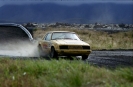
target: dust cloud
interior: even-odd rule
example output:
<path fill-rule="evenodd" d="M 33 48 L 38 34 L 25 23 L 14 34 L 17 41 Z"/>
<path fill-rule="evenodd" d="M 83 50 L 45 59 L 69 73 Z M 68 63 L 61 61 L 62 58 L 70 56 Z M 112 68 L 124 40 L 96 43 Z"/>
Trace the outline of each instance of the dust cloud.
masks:
<path fill-rule="evenodd" d="M 0 56 L 8 56 L 17 57 L 15 56 L 22 57 L 39 57 L 38 48 L 38 42 L 36 41 L 33 42 L 29 41 L 15 40 L 10 40 L 12 41 L 5 42 L 1 42 L 0 45 Z"/>

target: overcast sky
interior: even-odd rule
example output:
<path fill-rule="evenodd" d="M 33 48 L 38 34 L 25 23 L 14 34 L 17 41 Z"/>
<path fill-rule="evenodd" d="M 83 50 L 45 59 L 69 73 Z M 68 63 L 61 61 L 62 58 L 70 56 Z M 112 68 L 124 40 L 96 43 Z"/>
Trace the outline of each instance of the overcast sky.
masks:
<path fill-rule="evenodd" d="M 48 3 L 48 2 L 61 4 L 66 5 L 77 5 L 91 3 L 117 3 L 124 4 L 128 4 L 132 3 L 133 5 L 133 0 L 0 0 L 0 6 L 7 4 L 26 4 L 41 3 Z"/>

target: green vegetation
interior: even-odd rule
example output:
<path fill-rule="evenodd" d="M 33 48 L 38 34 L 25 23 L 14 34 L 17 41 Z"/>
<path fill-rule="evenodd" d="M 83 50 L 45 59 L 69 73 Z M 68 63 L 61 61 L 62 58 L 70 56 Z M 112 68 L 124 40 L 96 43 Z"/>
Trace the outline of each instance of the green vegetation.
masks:
<path fill-rule="evenodd" d="M 48 31 L 59 31 L 57 30 L 61 31 L 59 30 L 63 31 L 65 30 L 69 31 L 73 31 L 77 33 L 81 39 L 90 44 L 92 50 L 93 49 L 133 49 L 133 31 L 124 32 L 120 32 L 111 34 L 106 33 L 108 32 L 98 31 L 90 30 L 82 29 L 78 29 L 62 28 L 49 28 L 47 29 L 43 29 L 45 30 L 39 29 L 38 28 L 35 32 L 34 30 L 34 37 L 37 38 L 42 38 L 44 34 Z"/>
<path fill-rule="evenodd" d="M 61 59 L 59 60 L 44 60 L 40 59 L 36 60 L 22 60 L 16 59 L 16 60 L 5 58 L 1 58 L 0 61 L 0 87 L 133 87 L 133 69 L 132 67 L 126 68 L 118 68 L 113 70 L 109 69 L 91 66 L 91 65 L 82 61 L 78 60 L 73 60 L 73 61 Z"/>

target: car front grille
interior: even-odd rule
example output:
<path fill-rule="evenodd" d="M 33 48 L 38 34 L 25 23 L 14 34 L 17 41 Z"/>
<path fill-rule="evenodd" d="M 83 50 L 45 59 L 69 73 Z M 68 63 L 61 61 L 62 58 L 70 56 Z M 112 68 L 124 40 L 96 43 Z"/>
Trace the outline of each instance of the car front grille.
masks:
<path fill-rule="evenodd" d="M 68 49 L 68 46 L 59 46 L 60 49 Z"/>
<path fill-rule="evenodd" d="M 71 46 L 63 45 L 58 47 L 61 49 L 90 49 L 90 46 Z"/>
<path fill-rule="evenodd" d="M 90 46 L 82 46 L 83 49 L 90 49 Z"/>

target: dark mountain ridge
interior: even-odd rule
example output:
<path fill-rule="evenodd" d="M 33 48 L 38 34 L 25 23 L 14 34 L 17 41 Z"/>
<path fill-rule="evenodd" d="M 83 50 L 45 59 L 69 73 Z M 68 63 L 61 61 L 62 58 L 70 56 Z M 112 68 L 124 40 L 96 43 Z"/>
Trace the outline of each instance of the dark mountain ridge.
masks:
<path fill-rule="evenodd" d="M 85 4 L 72 6 L 62 5 L 51 3 L 41 3 L 43 4 L 38 4 L 14 5 L 5 5 L 1 7 L 0 8 L 0 22 L 29 22 L 46 23 L 60 22 L 71 23 L 97 23 L 95 22 L 104 23 L 120 23 L 133 24 L 133 4 L 123 4 L 105 3 L 101 3 Z"/>

